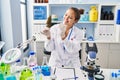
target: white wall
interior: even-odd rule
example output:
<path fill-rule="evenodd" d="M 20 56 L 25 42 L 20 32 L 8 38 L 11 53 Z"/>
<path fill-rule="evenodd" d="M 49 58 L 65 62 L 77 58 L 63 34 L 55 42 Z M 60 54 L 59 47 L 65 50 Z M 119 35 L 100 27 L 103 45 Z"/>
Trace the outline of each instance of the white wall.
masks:
<path fill-rule="evenodd" d="M 11 20 L 12 22 L 11 17 L 11 13 L 10 9 L 11 11 L 10 6 L 10 1 L 8 0 L 3 0 L 5 1 L 1 0 L 1 27 L 2 25 L 1 30 L 1 35 L 3 35 L 2 38 L 4 42 L 5 40 L 5 46 L 8 46 L 3 48 L 6 50 L 11 47 L 13 46 L 13 45 L 12 36 L 13 38 L 12 31 L 12 24 Z M 9 37 L 5 37 L 8 36 L 9 35 Z M 10 7 L 5 7 L 8 6 Z"/>
<path fill-rule="evenodd" d="M 28 14 L 27 13 L 28 17 L 28 31 L 29 37 L 28 35 L 29 38 L 32 37 L 32 28 L 33 24 L 32 20 L 34 19 L 32 19 L 33 13 L 33 0 L 27 0 L 27 6 L 28 10 L 27 8 Z"/>

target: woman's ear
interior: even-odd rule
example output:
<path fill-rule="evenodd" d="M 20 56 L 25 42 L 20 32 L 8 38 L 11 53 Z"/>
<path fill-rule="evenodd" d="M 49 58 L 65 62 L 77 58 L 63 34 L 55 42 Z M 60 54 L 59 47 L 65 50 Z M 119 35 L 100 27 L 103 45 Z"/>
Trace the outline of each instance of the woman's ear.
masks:
<path fill-rule="evenodd" d="M 78 20 L 75 20 L 74 24 L 78 22 Z"/>

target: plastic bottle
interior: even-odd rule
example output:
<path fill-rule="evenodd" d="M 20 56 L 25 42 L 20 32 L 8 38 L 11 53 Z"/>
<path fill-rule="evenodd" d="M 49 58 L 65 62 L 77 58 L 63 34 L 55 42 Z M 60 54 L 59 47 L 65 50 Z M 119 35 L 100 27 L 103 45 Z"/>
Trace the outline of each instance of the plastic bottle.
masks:
<path fill-rule="evenodd" d="M 38 66 L 37 70 L 35 74 L 36 78 L 36 80 L 43 80 L 43 76 L 44 77 L 42 73 L 41 66 Z"/>
<path fill-rule="evenodd" d="M 23 60 L 23 64 L 21 65 L 25 66 L 28 66 L 28 62 L 26 61 L 28 61 L 28 57 L 24 57 Z"/>
<path fill-rule="evenodd" d="M 84 18 L 85 21 L 89 21 L 89 13 L 87 11 L 85 14 L 85 20 Z"/>
<path fill-rule="evenodd" d="M 117 80 L 117 73 L 113 72 L 111 74 L 110 80 Z"/>
<path fill-rule="evenodd" d="M 21 66 L 21 61 L 22 60 L 18 59 L 15 64 L 15 66 Z"/>
<path fill-rule="evenodd" d="M 20 72 L 20 67 L 22 66 L 21 61 L 19 58 L 12 66 L 11 64 L 11 74 L 14 74 L 12 75 L 7 77 L 7 79 L 11 78 L 14 77 L 12 78 L 16 77 L 16 80 L 19 80 L 20 74 L 19 76 Z M 13 77 L 13 75 L 14 75 L 14 76 Z"/>
<path fill-rule="evenodd" d="M 92 22 L 96 22 L 98 19 L 98 12 L 96 6 L 91 6 L 91 8 L 89 12 L 89 20 Z"/>
<path fill-rule="evenodd" d="M 29 55 L 30 53 L 30 55 L 28 59 L 28 63 L 27 61 L 28 65 L 28 67 L 32 68 L 33 67 L 37 66 L 37 59 L 35 55 L 35 52 L 34 51 L 30 51 Z"/>

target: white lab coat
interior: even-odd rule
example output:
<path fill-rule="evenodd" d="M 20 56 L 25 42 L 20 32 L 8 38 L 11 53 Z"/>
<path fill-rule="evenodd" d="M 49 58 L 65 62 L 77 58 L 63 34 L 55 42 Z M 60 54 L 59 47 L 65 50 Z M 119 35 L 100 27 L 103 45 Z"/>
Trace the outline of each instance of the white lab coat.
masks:
<path fill-rule="evenodd" d="M 79 51 L 81 48 L 80 44 L 82 40 L 83 36 L 83 34 L 82 30 L 81 30 L 75 26 L 72 27 L 69 31 L 69 33 L 65 40 L 62 40 L 61 37 L 61 32 L 62 32 L 60 28 L 59 29 L 59 24 L 57 24 L 53 26 L 50 29 L 51 35 L 51 39 L 45 42 L 45 48 L 47 51 L 51 51 L 51 56 L 49 60 L 49 65 L 53 67 L 61 67 L 62 65 L 66 67 L 79 67 L 81 66 L 79 58 Z"/>

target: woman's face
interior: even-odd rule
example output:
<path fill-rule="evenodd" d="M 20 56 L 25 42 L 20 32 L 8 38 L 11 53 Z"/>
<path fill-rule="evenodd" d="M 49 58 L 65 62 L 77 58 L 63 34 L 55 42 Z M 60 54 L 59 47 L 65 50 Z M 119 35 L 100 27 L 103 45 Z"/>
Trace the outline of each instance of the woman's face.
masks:
<path fill-rule="evenodd" d="M 75 14 L 73 10 L 72 9 L 68 9 L 65 14 L 63 20 L 63 24 L 65 24 L 67 26 L 71 27 L 75 24 L 73 23 L 76 23 L 75 16 Z"/>

